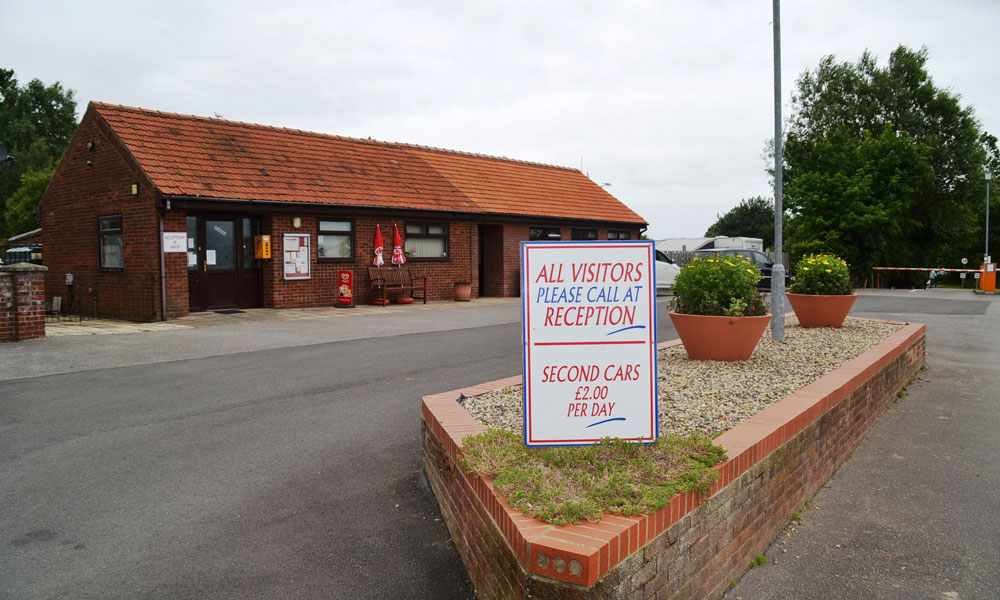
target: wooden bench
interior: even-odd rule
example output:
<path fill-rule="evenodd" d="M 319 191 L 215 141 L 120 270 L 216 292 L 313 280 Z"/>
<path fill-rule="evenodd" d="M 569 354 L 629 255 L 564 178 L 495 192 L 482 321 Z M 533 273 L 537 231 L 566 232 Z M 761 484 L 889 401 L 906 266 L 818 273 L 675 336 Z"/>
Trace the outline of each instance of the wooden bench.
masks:
<path fill-rule="evenodd" d="M 412 297 L 413 292 L 422 292 L 421 298 L 425 305 L 427 300 L 427 276 L 413 277 L 408 267 L 379 267 L 369 266 L 368 271 L 370 282 L 370 288 L 382 302 L 383 305 L 387 304 L 387 294 L 391 292 L 410 292 Z"/>

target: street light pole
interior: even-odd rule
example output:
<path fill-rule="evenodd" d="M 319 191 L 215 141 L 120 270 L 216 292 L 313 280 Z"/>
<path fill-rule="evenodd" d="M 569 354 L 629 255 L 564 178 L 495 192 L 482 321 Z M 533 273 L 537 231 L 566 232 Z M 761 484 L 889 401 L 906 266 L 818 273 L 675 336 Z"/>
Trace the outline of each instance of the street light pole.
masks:
<path fill-rule="evenodd" d="M 990 184 L 992 176 L 991 170 L 988 166 L 985 170 L 985 176 L 987 189 L 986 196 L 986 224 L 985 247 L 984 263 L 989 262 L 990 261 L 989 244 L 989 224 L 990 202 Z"/>
<path fill-rule="evenodd" d="M 772 268 L 771 289 L 772 340 L 784 342 L 785 319 L 784 315 L 785 285 L 785 272 L 782 257 L 782 227 L 783 223 L 782 188 L 782 133 L 781 110 L 780 10 L 780 0 L 773 0 L 773 35 L 774 57 L 774 107 L 775 197 L 775 264 Z"/>

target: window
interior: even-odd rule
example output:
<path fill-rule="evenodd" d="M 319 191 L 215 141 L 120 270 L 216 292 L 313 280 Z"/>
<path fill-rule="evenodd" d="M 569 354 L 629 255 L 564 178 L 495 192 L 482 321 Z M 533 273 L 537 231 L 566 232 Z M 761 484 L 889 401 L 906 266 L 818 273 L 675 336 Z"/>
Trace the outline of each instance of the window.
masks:
<path fill-rule="evenodd" d="M 99 217 L 100 269 L 123 269 L 123 254 L 122 223 L 121 214 L 112 216 Z"/>
<path fill-rule="evenodd" d="M 613 230 L 608 230 L 608 240 L 631 240 L 630 231 Z"/>
<path fill-rule="evenodd" d="M 575 228 L 571 230 L 571 240 L 597 240 L 597 229 L 577 229 Z"/>
<path fill-rule="evenodd" d="M 354 258 L 354 240 L 353 223 L 349 221 L 338 221 L 320 220 L 317 247 L 319 260 L 349 260 Z"/>
<path fill-rule="evenodd" d="M 438 223 L 406 223 L 405 228 L 405 237 L 404 248 L 409 259 L 439 259 L 448 257 L 448 241 L 446 225 Z"/>
<path fill-rule="evenodd" d="M 532 241 L 561 240 L 561 229 L 554 227 L 531 227 L 529 230 L 529 240 Z"/>

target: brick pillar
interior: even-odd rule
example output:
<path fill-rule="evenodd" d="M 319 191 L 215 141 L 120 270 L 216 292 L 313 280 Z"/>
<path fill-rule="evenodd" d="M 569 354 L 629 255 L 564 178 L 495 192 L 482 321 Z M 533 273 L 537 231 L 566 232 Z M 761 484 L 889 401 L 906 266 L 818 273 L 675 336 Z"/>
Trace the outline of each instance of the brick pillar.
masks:
<path fill-rule="evenodd" d="M 14 279 L 12 274 L 0 271 L 0 342 L 13 341 L 14 339 Z"/>
<path fill-rule="evenodd" d="M 0 267 L 0 341 L 17 341 L 45 337 L 45 291 L 44 278 L 48 267 L 26 263 L 20 263 L 13 265 Z"/>

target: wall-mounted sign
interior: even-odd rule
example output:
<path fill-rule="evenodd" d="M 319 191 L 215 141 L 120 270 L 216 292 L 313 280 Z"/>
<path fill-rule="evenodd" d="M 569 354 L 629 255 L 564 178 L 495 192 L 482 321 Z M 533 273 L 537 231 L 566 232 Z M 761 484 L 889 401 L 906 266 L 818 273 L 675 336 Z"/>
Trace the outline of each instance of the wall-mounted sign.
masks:
<path fill-rule="evenodd" d="M 338 285 L 337 306 L 342 307 L 349 307 L 354 305 L 353 296 L 353 272 L 348 270 L 340 270 L 338 273 Z"/>
<path fill-rule="evenodd" d="M 525 444 L 531 446 L 592 444 L 607 436 L 649 443 L 655 441 L 658 433 L 654 251 L 653 241 L 622 242 L 522 242 L 521 249 Z"/>
<path fill-rule="evenodd" d="M 254 259 L 271 259 L 271 250 L 270 235 L 258 235 L 254 237 Z"/>
<path fill-rule="evenodd" d="M 184 232 L 163 232 L 163 253 L 183 253 L 187 251 L 187 234 Z"/>
<path fill-rule="evenodd" d="M 310 234 L 284 234 L 282 249 L 284 262 L 283 266 L 284 280 L 310 279 Z"/>

